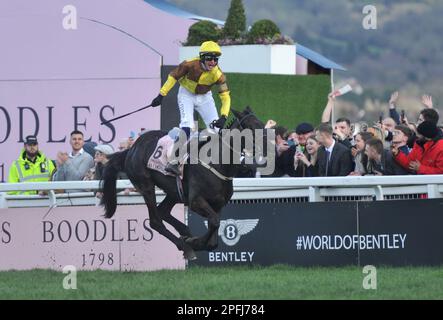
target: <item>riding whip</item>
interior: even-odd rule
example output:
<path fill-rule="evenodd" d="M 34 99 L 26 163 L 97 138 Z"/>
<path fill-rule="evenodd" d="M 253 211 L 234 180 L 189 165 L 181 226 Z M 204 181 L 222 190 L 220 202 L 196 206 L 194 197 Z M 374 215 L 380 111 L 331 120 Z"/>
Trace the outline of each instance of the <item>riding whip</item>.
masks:
<path fill-rule="evenodd" d="M 125 117 L 135 113 L 143 110 L 148 108 L 152 106 L 152 104 L 143 107 L 131 112 L 125 114 L 108 120 L 101 123 L 101 125 L 103 125 L 111 122 Z"/>

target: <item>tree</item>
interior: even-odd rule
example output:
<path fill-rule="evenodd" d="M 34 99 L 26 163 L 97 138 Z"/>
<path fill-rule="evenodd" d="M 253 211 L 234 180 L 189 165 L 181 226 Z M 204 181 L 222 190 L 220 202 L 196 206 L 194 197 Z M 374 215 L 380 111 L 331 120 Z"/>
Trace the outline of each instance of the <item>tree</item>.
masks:
<path fill-rule="evenodd" d="M 187 40 L 185 44 L 187 46 L 199 46 L 205 41 L 213 41 L 217 42 L 220 37 L 220 32 L 216 24 L 212 22 L 203 20 L 194 24 L 189 28 Z"/>
<path fill-rule="evenodd" d="M 225 38 L 236 39 L 246 31 L 246 19 L 245 12 L 242 0 L 232 0 L 228 15 L 223 31 L 223 35 Z"/>
<path fill-rule="evenodd" d="M 270 20 L 264 19 L 258 21 L 254 23 L 248 35 L 248 36 L 250 43 L 255 43 L 258 39 L 263 38 L 272 38 L 276 35 L 280 34 L 280 31 L 276 24 L 272 21 Z"/>

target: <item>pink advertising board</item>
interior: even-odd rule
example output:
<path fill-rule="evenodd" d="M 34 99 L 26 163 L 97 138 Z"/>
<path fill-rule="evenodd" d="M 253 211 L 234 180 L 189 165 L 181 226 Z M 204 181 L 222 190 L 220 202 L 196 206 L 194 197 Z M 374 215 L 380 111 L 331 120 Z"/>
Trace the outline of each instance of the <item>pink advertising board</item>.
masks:
<path fill-rule="evenodd" d="M 129 136 L 130 131 L 139 132 L 141 128 L 160 129 L 160 109 L 149 109 L 106 126 L 99 125 L 102 121 L 147 105 L 158 93 L 161 83 L 160 76 L 161 66 L 178 64 L 178 48 L 186 38 L 189 27 L 193 22 L 159 10 L 140 0 L 72 0 L 68 1 L 52 0 L 42 0 L 35 3 L 24 0 L 6 0 L 0 2 L 0 38 L 2 42 L 0 59 L 0 181 L 6 181 L 9 166 L 18 156 L 23 146 L 23 138 L 30 134 L 37 134 L 41 150 L 53 160 L 59 150 L 69 150 L 69 133 L 75 129 L 83 130 L 86 139 L 112 144 L 115 148 L 120 140 Z M 74 30 L 72 19 L 76 21 Z"/>
<path fill-rule="evenodd" d="M 148 212 L 145 205 L 126 205 L 117 207 L 117 212 L 113 219 L 104 219 L 102 207 L 61 207 L 52 209 L 48 214 L 48 208 L 26 208 L 0 209 L 0 270 L 27 270 L 36 268 L 45 269 L 61 270 L 68 265 L 75 266 L 77 270 L 92 270 L 99 269 L 121 271 L 147 271 L 165 269 L 185 269 L 185 261 L 181 252 L 176 249 L 175 245 L 152 229 L 149 225 Z M 184 221 L 184 205 L 176 205 L 172 213 L 179 221 Z M 177 234 L 174 230 L 167 225 L 168 229 Z"/>

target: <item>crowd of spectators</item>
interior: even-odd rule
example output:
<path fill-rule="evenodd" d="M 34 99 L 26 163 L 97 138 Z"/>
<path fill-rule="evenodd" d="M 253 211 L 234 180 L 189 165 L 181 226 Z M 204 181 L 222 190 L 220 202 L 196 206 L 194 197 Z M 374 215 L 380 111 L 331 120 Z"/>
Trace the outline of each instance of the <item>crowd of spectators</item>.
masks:
<path fill-rule="evenodd" d="M 83 132 L 76 130 L 71 132 L 70 137 L 71 151 L 57 151 L 56 159 L 52 160 L 47 157 L 39 147 L 37 136 L 26 136 L 24 143 L 24 147 L 20 153 L 18 159 L 11 164 L 9 171 L 8 183 L 33 182 L 62 181 L 72 181 L 101 180 L 104 167 L 108 161 L 110 156 L 115 152 L 113 146 L 109 144 L 98 144 L 92 141 L 85 142 Z M 135 133 L 131 132 L 128 138 L 124 139 L 119 142 L 118 151 L 122 151 L 131 147 L 137 137 Z M 19 191 L 8 194 L 34 195 L 33 194 L 45 195 L 46 193 L 42 191 L 28 191 L 24 192 Z M 127 179 L 126 173 L 120 172 L 117 179 Z M 124 189 L 124 193 L 128 194 L 134 189 Z M 69 192 L 81 192 L 85 190 L 69 190 Z M 56 192 L 64 192 L 64 190 L 59 190 Z M 100 193 L 95 194 L 100 197 Z"/>
<path fill-rule="evenodd" d="M 353 123 L 347 118 L 339 118 L 331 125 L 331 115 L 335 99 L 332 93 L 328 95 L 328 102 L 322 114 L 321 123 L 315 129 L 312 124 L 302 123 L 298 124 L 293 132 L 279 125 L 273 120 L 269 120 L 265 126 L 269 129 L 274 129 L 276 138 L 276 168 L 271 177 L 291 176 L 289 177 L 337 176 L 432 174 L 443 174 L 443 130 L 438 126 L 439 114 L 433 105 L 432 97 L 426 95 L 422 97 L 423 108 L 418 115 L 416 123 L 409 122 L 403 110 L 399 113 L 397 109 L 398 91 L 391 95 L 389 102 L 389 117 L 385 118 L 380 117 L 379 121 L 371 125 L 363 122 Z"/>

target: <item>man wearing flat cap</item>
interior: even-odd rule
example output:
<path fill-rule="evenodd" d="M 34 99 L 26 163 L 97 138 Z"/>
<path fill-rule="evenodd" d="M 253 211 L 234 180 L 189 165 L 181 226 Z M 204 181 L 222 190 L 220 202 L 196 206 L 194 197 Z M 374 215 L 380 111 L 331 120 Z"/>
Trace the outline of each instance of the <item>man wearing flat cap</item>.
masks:
<path fill-rule="evenodd" d="M 55 169 L 54 163 L 49 159 L 39 149 L 37 137 L 30 135 L 25 138 L 24 145 L 19 157 L 12 164 L 9 171 L 8 183 L 33 182 L 46 182 L 51 180 L 51 177 Z M 33 191 L 15 191 L 8 194 L 24 194 L 28 195 L 43 194 L 43 192 Z"/>
<path fill-rule="evenodd" d="M 300 123 L 295 129 L 296 137 L 298 144 L 304 148 L 306 146 L 307 140 L 309 136 L 314 134 L 314 127 L 309 123 Z"/>

